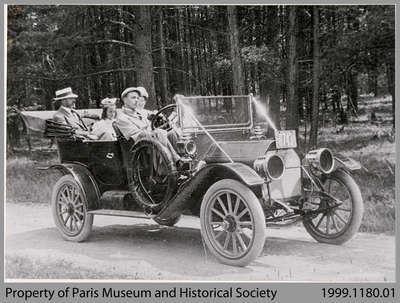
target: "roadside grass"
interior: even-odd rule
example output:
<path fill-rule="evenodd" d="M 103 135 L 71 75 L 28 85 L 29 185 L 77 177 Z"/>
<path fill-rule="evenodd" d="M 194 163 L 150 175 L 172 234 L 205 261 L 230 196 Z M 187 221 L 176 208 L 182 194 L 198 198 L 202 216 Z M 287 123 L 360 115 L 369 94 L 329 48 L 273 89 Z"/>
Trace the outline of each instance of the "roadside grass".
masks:
<path fill-rule="evenodd" d="M 117 271 L 107 272 L 94 270 L 80 266 L 75 266 L 72 262 L 68 262 L 64 260 L 41 260 L 20 256 L 12 255 L 14 256 L 6 256 L 5 270 L 7 279 L 64 279 L 68 276 L 68 279 L 109 279 L 132 280 L 142 280 L 146 278 L 141 274 L 137 273 L 133 275 L 126 275 L 115 272 Z"/>
<path fill-rule="evenodd" d="M 370 232 L 381 232 L 394 233 L 395 227 L 395 146 L 391 123 L 385 123 L 391 119 L 391 100 L 387 98 L 373 98 L 367 97 L 360 100 L 359 105 L 361 116 L 357 117 L 363 123 L 351 123 L 343 128 L 326 125 L 319 133 L 319 147 L 328 147 L 334 152 L 354 159 L 360 162 L 363 168 L 353 174 L 360 187 L 364 200 L 365 210 L 361 231 Z M 7 202 L 19 202 L 50 203 L 52 188 L 60 176 L 59 172 L 51 171 L 40 171 L 35 168 L 57 162 L 57 153 L 44 153 L 39 150 L 30 155 L 7 156 L 6 187 Z M 366 120 L 372 107 L 379 114 L 379 118 L 383 123 L 373 124 Z M 300 130 L 301 135 L 305 130 Z M 48 144 L 47 140 L 44 145 Z"/>
<path fill-rule="evenodd" d="M 56 162 L 56 156 L 55 155 L 48 155 L 48 159 L 33 160 L 26 156 L 18 157 L 20 156 L 7 157 L 6 174 L 6 196 L 7 202 L 21 202 L 44 203 L 50 203 L 52 190 L 53 186 L 57 181 L 61 174 L 53 170 L 43 171 L 36 169 L 39 167 L 49 165 Z"/>

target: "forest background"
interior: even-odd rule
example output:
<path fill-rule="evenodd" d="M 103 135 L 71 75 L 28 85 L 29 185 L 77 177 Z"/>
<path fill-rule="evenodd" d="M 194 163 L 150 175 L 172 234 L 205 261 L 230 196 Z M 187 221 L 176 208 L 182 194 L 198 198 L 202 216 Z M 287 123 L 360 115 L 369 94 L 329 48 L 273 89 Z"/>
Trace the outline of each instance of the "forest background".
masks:
<path fill-rule="evenodd" d="M 296 129 L 307 119 L 311 124 L 311 146 L 317 143 L 318 114 L 321 110 L 334 115 L 334 119 L 346 122 L 346 115 L 357 115 L 359 96 L 363 94 L 381 95 L 389 93 L 394 101 L 394 6 L 58 6 L 8 6 L 7 59 L 7 104 L 23 107 L 39 104 L 45 109 L 52 109 L 55 90 L 69 86 L 79 95 L 78 108 L 99 107 L 101 99 L 109 96 L 118 97 L 125 88 L 131 86 L 145 86 L 151 98 L 147 106 L 154 108 L 168 104 L 175 93 L 187 95 L 225 95 L 254 93 L 267 106 L 275 124 L 291 129 Z"/>

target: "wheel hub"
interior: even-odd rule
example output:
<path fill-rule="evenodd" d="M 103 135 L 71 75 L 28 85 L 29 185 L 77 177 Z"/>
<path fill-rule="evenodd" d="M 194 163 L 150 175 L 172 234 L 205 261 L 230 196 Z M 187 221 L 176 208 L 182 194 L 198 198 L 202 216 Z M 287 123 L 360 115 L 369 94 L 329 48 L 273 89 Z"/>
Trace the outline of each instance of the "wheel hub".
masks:
<path fill-rule="evenodd" d="M 234 232 L 236 230 L 237 226 L 237 224 L 235 218 L 232 216 L 229 215 L 224 218 L 222 226 L 224 230 L 230 232 Z"/>
<path fill-rule="evenodd" d="M 67 211 L 69 215 L 73 215 L 74 213 L 74 209 L 75 209 L 72 203 L 68 203 L 67 207 Z"/>
<path fill-rule="evenodd" d="M 341 205 L 339 204 L 334 201 L 327 199 L 323 199 L 325 200 L 325 204 L 324 207 L 328 208 L 327 214 L 328 213 L 329 215 L 333 215 L 334 212 L 335 214 L 336 209 Z"/>

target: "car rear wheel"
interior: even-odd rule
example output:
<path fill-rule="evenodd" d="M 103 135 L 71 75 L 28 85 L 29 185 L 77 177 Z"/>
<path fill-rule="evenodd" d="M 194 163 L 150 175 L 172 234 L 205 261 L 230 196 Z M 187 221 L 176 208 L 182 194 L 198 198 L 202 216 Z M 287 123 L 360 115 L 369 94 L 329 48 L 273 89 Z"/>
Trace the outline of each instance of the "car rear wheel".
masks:
<path fill-rule="evenodd" d="M 328 197 L 319 197 L 317 202 L 310 202 L 318 209 L 328 209 L 311 217 L 304 217 L 303 224 L 311 236 L 319 242 L 339 245 L 351 239 L 357 232 L 361 224 L 363 213 L 363 201 L 360 189 L 355 181 L 349 174 L 342 170 L 338 170 L 329 175 L 323 184 L 327 193 L 336 199 L 336 201 Z M 330 208 L 337 203 L 341 204 L 332 208 Z"/>
<path fill-rule="evenodd" d="M 52 196 L 51 205 L 53 218 L 55 223 L 63 238 L 70 241 L 80 242 L 86 240 L 91 231 L 93 223 L 93 215 L 88 213 L 87 206 L 87 202 L 83 193 L 77 181 L 70 175 L 65 175 L 55 184 Z"/>
<path fill-rule="evenodd" d="M 222 263 L 235 266 L 246 266 L 260 254 L 264 246 L 266 232 L 265 217 L 261 205 L 254 193 L 247 187 L 238 181 L 231 179 L 225 179 L 217 182 L 210 187 L 203 198 L 200 211 L 201 231 L 202 236 L 207 247 L 216 257 Z"/>

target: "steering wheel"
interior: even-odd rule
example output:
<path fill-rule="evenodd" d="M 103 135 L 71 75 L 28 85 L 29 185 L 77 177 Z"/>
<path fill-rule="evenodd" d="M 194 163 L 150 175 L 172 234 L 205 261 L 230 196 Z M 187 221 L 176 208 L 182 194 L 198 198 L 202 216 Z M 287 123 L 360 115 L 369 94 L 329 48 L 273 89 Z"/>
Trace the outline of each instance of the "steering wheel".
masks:
<path fill-rule="evenodd" d="M 169 119 L 170 115 L 174 112 L 176 113 L 176 104 L 171 104 L 162 108 L 152 117 L 151 122 L 151 128 L 152 130 L 157 129 L 163 129 L 168 131 L 172 129 L 173 128 L 171 124 L 172 123 L 174 123 Z"/>

